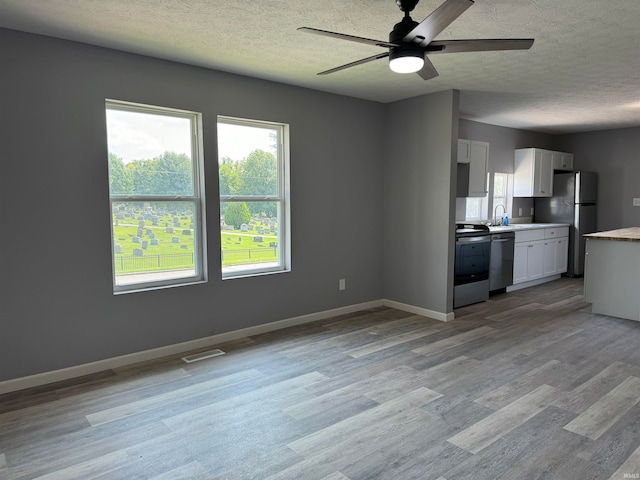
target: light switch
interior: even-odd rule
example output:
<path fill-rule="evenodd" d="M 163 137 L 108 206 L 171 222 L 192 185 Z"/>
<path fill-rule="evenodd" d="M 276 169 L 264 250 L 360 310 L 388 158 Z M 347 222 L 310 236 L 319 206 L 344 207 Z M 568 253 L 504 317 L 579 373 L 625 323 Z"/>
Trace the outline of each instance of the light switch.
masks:
<path fill-rule="evenodd" d="M 640 207 L 640 198 L 633 198 L 633 206 L 636 207 Z"/>

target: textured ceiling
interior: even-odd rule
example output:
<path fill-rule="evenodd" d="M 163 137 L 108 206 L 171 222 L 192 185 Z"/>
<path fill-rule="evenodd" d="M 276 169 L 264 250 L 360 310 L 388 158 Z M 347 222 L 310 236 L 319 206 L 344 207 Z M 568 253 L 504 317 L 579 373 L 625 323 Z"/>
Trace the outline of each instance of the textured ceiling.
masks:
<path fill-rule="evenodd" d="M 556 133 L 560 133 L 640 126 L 640 0 L 479 0 L 436 38 L 443 39 L 498 38 L 535 38 L 533 48 L 523 51 L 460 53 L 430 56 L 441 76 L 425 82 L 417 74 L 401 75 L 390 72 L 386 58 L 321 77 L 315 73 L 378 53 L 384 49 L 296 31 L 297 27 L 306 26 L 382 40 L 403 16 L 393 0 L 167 0 L 0 0 L 0 26 L 7 28 L 57 37 L 181 62 L 385 103 L 445 89 L 460 89 L 461 117 L 486 123 Z M 444 0 L 422 0 L 411 15 L 420 22 Z"/>

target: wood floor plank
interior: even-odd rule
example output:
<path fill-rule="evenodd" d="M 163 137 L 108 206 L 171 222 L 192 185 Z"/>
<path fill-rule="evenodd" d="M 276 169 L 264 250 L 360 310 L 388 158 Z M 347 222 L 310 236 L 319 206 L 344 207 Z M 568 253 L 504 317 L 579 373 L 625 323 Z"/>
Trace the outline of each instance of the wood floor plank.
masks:
<path fill-rule="evenodd" d="M 74 478 L 86 480 L 92 480 L 106 472 L 117 469 L 121 464 L 125 463 L 128 459 L 126 452 L 122 451 L 116 451 L 105 455 L 101 455 L 81 463 L 56 471 L 38 477 L 33 480 L 66 480 Z"/>
<path fill-rule="evenodd" d="M 448 439 L 449 442 L 472 453 L 477 453 L 550 405 L 552 400 L 556 398 L 558 394 L 556 389 L 547 385 L 541 386 L 468 428 Z"/>
<path fill-rule="evenodd" d="M 555 461 L 555 455 L 565 455 L 581 442 L 586 440 L 571 434 L 561 428 L 569 421 L 576 416 L 568 412 L 552 406 L 545 409 L 489 446 L 478 454 L 470 456 L 443 474 L 447 477 L 458 480 L 491 480 L 507 478 L 516 478 L 522 479 L 535 478 L 556 478 L 551 475 L 529 475 L 527 468 L 535 467 L 537 463 L 549 468 Z M 506 472 L 515 467 L 519 471 L 519 475 L 511 477 L 506 477 Z M 539 432 L 546 432 L 542 436 Z"/>
<path fill-rule="evenodd" d="M 533 369 L 496 389 L 477 398 L 475 402 L 493 409 L 498 410 L 504 407 L 516 399 L 528 393 L 543 384 L 549 384 L 551 379 L 560 378 L 565 378 L 571 367 L 556 360 L 552 360 L 539 367 Z"/>
<path fill-rule="evenodd" d="M 565 426 L 565 429 L 574 433 L 596 440 L 627 412 L 627 411 L 640 402 L 640 378 L 630 376 L 620 384 L 582 413 L 571 422 Z"/>
<path fill-rule="evenodd" d="M 379 425 L 392 415 L 400 415 L 404 412 L 408 411 L 423 418 L 430 418 L 427 413 L 414 408 L 427 403 L 440 395 L 427 388 L 422 387 L 355 416 L 332 425 L 322 430 L 306 436 L 289 444 L 289 448 L 301 455 L 309 454 L 326 449 L 335 447 L 338 443 L 343 442 L 351 435 L 356 435 L 360 436 L 362 431 L 372 425 Z"/>
<path fill-rule="evenodd" d="M 223 388 L 243 381 L 261 378 L 262 374 L 256 370 L 249 370 L 185 387 L 115 407 L 86 415 L 87 420 L 94 426 L 121 419 L 175 400 L 179 400 L 204 393 L 211 392 L 217 388 Z"/>
<path fill-rule="evenodd" d="M 581 413 L 617 386 L 624 380 L 630 376 L 635 376 L 640 377 L 640 366 L 631 365 L 621 362 L 615 361 L 603 368 L 594 375 L 591 375 L 588 380 L 582 383 L 565 395 L 554 402 L 554 405 L 573 412 L 579 414 Z"/>
<path fill-rule="evenodd" d="M 577 452 L 577 455 L 603 467 L 612 472 L 618 468 L 634 451 L 640 444 L 640 403 L 627 412 L 609 429 L 595 441 L 590 440 L 578 435 L 572 434 L 573 436 L 585 440 L 584 447 Z"/>
<path fill-rule="evenodd" d="M 345 353 L 355 358 L 358 358 L 409 342 L 433 335 L 446 328 L 446 326 L 441 324 L 439 325 L 432 324 L 425 327 L 414 330 L 404 333 L 398 334 L 369 343 L 346 351 Z"/>
<path fill-rule="evenodd" d="M 345 475 L 341 472 L 334 472 L 322 478 L 321 480 L 351 480 L 350 478 Z"/>
<path fill-rule="evenodd" d="M 339 422 L 339 426 L 320 432 L 312 438 L 304 438 L 292 448 L 303 448 L 301 454 L 306 459 L 268 478 L 270 480 L 296 478 L 317 478 L 336 470 L 343 471 L 355 462 L 360 464 L 373 453 L 383 449 L 392 449 L 397 447 L 408 434 L 412 438 L 414 432 L 428 427 L 433 418 L 419 407 L 406 405 L 402 411 L 382 408 L 375 412 L 367 412 L 350 421 Z M 310 446 L 310 442 L 315 442 L 318 448 L 305 449 L 301 445 Z M 367 414 L 372 414 L 371 421 L 366 421 Z M 352 477 L 348 472 L 347 476 Z"/>
<path fill-rule="evenodd" d="M 618 480 L 634 478 L 640 478 L 640 444 L 638 447 L 618 469 L 614 473 L 610 478 L 610 480 Z"/>
<path fill-rule="evenodd" d="M 175 430 L 183 430 L 191 428 L 195 424 L 204 427 L 217 421 L 215 415 L 224 415 L 233 410 L 254 406 L 263 408 L 268 405 L 275 405 L 279 408 L 285 408 L 289 405 L 312 398 L 313 394 L 307 392 L 306 387 L 327 378 L 316 371 L 311 373 L 259 388 L 250 392 L 216 402 L 213 399 L 211 404 L 186 412 L 163 419 L 163 423 Z"/>
<path fill-rule="evenodd" d="M 423 355 L 432 355 L 468 342 L 488 335 L 495 332 L 493 328 L 484 326 L 486 327 L 481 327 L 461 333 L 427 345 L 413 349 L 414 352 Z"/>

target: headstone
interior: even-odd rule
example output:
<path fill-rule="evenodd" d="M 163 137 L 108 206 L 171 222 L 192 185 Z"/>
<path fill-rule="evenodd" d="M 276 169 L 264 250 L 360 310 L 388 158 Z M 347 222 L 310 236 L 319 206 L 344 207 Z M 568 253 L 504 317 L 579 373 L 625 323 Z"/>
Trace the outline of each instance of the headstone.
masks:
<path fill-rule="evenodd" d="M 261 236 L 254 236 L 253 238 L 253 242 L 263 242 L 263 237 Z"/>
<path fill-rule="evenodd" d="M 180 243 L 180 238 L 175 236 L 173 237 L 172 238 L 172 243 Z"/>
<path fill-rule="evenodd" d="M 149 244 L 150 243 L 146 240 L 143 240 L 141 243 L 142 249 L 145 250 L 148 248 Z"/>
<path fill-rule="evenodd" d="M 141 242 L 139 237 L 137 236 L 133 236 L 132 238 L 132 242 L 135 243 L 139 243 Z"/>
<path fill-rule="evenodd" d="M 134 249 L 133 252 L 133 256 L 136 257 L 140 257 L 144 255 L 143 250 L 141 249 Z"/>
<path fill-rule="evenodd" d="M 142 228 L 146 227 L 145 226 L 145 221 L 143 220 L 139 220 L 138 222 L 138 226 Z"/>
<path fill-rule="evenodd" d="M 187 249 L 189 248 L 188 245 L 181 245 L 180 248 L 183 249 Z"/>
<path fill-rule="evenodd" d="M 114 247 L 114 253 L 118 254 L 122 254 L 123 253 L 123 249 L 121 245 L 117 244 L 115 244 Z"/>
<path fill-rule="evenodd" d="M 183 229 L 182 231 L 182 235 L 191 235 L 191 230 L 187 229 Z"/>
<path fill-rule="evenodd" d="M 165 232 L 166 233 L 172 233 L 170 234 L 174 233 L 174 229 L 171 227 L 166 227 Z"/>
<path fill-rule="evenodd" d="M 140 237 L 144 236 L 143 235 L 143 230 L 142 228 L 138 228 L 137 232 L 137 236 Z"/>
<path fill-rule="evenodd" d="M 242 224 L 241 227 L 241 231 L 243 232 L 247 232 L 248 230 L 248 225 L 246 224 Z"/>
<path fill-rule="evenodd" d="M 152 231 L 151 230 L 148 234 L 148 235 L 150 239 L 154 239 L 156 237 L 154 232 Z"/>
<path fill-rule="evenodd" d="M 146 235 L 150 235 L 153 234 L 153 230 L 152 230 L 148 228 L 147 228 L 145 232 L 146 232 Z"/>
<path fill-rule="evenodd" d="M 157 238 L 152 238 L 151 241 L 151 245 L 154 246 L 158 246 L 159 244 L 159 242 Z"/>

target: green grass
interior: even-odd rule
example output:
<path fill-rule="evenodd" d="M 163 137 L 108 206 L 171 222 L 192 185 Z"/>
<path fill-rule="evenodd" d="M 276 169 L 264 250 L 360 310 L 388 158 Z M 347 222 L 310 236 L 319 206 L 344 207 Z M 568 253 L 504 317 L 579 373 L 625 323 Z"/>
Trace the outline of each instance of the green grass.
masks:
<path fill-rule="evenodd" d="M 117 225 L 113 224 L 114 242 L 122 248 L 122 253 L 115 253 L 116 273 L 129 273 L 179 269 L 193 267 L 192 257 L 194 246 L 193 230 L 189 229 L 191 221 L 189 217 L 180 217 L 180 226 L 173 226 L 173 216 L 163 216 L 159 221 L 157 226 L 150 225 L 147 221 L 139 241 L 148 241 L 148 248 L 144 250 L 143 257 L 136 257 L 135 262 L 131 263 L 126 259 L 133 255 L 133 250 L 142 248 L 142 243 L 134 243 L 132 238 L 138 234 L 138 220 L 131 218 L 120 219 Z M 238 230 L 226 230 L 220 232 L 223 255 L 222 263 L 224 266 L 273 261 L 277 261 L 277 249 L 269 245 L 278 241 L 277 234 L 258 234 L 255 228 L 261 226 L 268 230 L 266 225 L 258 223 L 247 232 L 242 232 Z M 170 256 L 178 254 L 188 254 L 180 258 L 175 258 L 171 260 L 163 259 L 160 265 L 149 257 Z M 146 234 L 147 230 L 152 231 L 159 244 L 151 246 L 151 237 Z M 254 242 L 253 238 L 258 236 L 262 237 L 263 242 Z M 172 243 L 172 237 L 178 237 L 181 243 Z M 166 233 L 167 225 L 174 229 L 173 233 Z M 183 235 L 182 230 L 190 230 L 190 235 Z"/>

